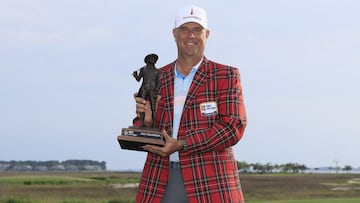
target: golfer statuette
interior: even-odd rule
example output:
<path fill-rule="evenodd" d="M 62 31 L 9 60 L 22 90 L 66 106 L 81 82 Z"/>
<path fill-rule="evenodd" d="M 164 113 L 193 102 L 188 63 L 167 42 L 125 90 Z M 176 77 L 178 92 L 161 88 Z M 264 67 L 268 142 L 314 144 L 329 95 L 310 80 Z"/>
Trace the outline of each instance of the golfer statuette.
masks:
<path fill-rule="evenodd" d="M 123 128 L 120 136 L 118 136 L 118 141 L 122 149 L 127 149 L 131 150 L 144 151 L 142 147 L 143 146 L 148 144 L 152 145 L 163 146 L 164 144 L 162 133 L 156 127 L 155 119 L 156 117 L 156 103 L 158 95 L 159 90 L 159 86 L 160 70 L 155 67 L 155 63 L 156 63 L 159 57 L 155 54 L 148 54 L 144 60 L 146 65 L 138 70 L 134 71 L 132 75 L 138 82 L 142 79 L 142 84 L 138 92 L 137 96 L 149 101 L 151 106 L 152 112 L 153 124 L 149 127 L 145 126 L 144 121 L 145 117 L 145 113 L 140 113 L 139 117 L 140 121 L 140 126 L 130 126 L 127 128 Z"/>

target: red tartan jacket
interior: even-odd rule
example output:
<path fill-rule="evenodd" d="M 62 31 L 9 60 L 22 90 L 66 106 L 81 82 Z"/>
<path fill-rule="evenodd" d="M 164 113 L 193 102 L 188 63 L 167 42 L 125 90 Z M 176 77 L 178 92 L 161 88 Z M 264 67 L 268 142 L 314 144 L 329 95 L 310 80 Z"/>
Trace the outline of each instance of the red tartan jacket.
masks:
<path fill-rule="evenodd" d="M 156 122 L 159 129 L 164 129 L 171 135 L 181 140 L 185 140 L 187 144 L 187 150 L 179 152 L 181 169 L 187 196 L 190 203 L 243 203 L 244 199 L 241 188 L 238 170 L 232 147 L 242 138 L 246 125 L 246 116 L 239 73 L 238 69 L 213 62 L 204 58 L 195 75 L 185 102 L 178 135 L 172 135 L 174 90 L 174 72 L 175 62 L 162 67 L 160 91 L 161 96 L 156 114 Z M 149 152 L 144 167 L 136 198 L 136 203 L 160 203 L 166 188 L 169 172 L 169 157 L 164 158 Z M 218 110 L 207 112 L 205 105 L 215 101 Z"/>

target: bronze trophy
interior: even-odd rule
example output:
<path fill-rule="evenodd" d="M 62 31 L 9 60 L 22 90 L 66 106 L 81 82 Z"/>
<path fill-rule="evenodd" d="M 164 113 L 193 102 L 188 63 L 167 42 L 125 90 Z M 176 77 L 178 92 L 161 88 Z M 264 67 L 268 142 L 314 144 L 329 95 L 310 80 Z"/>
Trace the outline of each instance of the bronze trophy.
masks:
<path fill-rule="evenodd" d="M 144 60 L 146 65 L 138 70 L 134 71 L 132 75 L 139 82 L 142 78 L 143 80 L 137 96 L 150 101 L 152 112 L 153 124 L 149 127 L 145 126 L 144 121 L 145 113 L 140 113 L 139 119 L 141 123 L 140 126 L 130 126 L 127 128 L 123 128 L 120 136 L 118 136 L 118 141 L 122 149 L 134 150 L 141 151 L 145 151 L 142 147 L 147 144 L 151 145 L 162 146 L 165 144 L 163 139 L 162 132 L 157 129 L 155 120 L 156 116 L 156 101 L 158 96 L 159 88 L 160 70 L 155 67 L 155 63 L 156 63 L 159 57 L 155 54 L 148 54 Z"/>

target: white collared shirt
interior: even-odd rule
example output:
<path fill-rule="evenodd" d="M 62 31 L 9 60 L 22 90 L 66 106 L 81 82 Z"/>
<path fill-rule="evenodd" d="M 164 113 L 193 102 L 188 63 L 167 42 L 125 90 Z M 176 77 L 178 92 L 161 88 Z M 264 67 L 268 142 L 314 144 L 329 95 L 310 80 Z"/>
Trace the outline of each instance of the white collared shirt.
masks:
<path fill-rule="evenodd" d="M 173 135 L 176 135 L 176 139 L 178 132 L 180 123 L 184 105 L 190 87 L 196 72 L 200 65 L 202 61 L 202 60 L 197 64 L 195 65 L 187 76 L 185 76 L 181 74 L 177 71 L 177 67 L 175 66 L 174 72 L 175 76 L 174 79 L 174 107 L 173 126 Z M 170 161 L 178 162 L 179 160 L 179 154 L 177 151 L 170 155 Z"/>

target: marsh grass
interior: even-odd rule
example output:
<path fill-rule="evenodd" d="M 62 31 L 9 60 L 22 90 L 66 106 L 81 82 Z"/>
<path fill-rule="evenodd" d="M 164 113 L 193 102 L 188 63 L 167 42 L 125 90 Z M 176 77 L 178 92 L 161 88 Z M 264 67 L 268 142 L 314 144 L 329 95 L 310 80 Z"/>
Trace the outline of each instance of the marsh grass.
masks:
<path fill-rule="evenodd" d="M 136 188 L 125 188 L 119 189 L 111 187 L 112 184 L 135 183 L 139 182 L 140 178 L 140 173 L 134 173 L 103 172 L 101 173 L 83 172 L 71 173 L 67 172 L 45 173 L 9 173 L 0 173 L 0 203 L 128 203 L 133 202 L 136 192 Z"/>
<path fill-rule="evenodd" d="M 332 198 L 336 202 L 342 202 L 338 200 L 346 198 L 349 200 L 344 200 L 343 202 L 347 202 L 353 199 L 357 199 L 359 203 L 360 193 L 360 185 L 358 179 L 360 176 L 359 174 L 344 174 L 340 175 L 332 174 L 266 174 L 264 175 L 242 175 L 241 177 L 244 194 L 247 202 L 281 202 L 280 199 L 284 202 L 291 202 L 298 203 L 295 201 L 299 201 L 302 203 L 306 200 L 309 200 L 309 202 L 316 203 L 323 199 L 329 202 Z M 343 190 L 336 190 L 336 188 L 346 188 Z"/>
<path fill-rule="evenodd" d="M 0 177 L 0 184 L 15 184 L 34 185 L 68 185 L 75 184 L 88 183 L 93 181 L 95 181 L 87 178 L 70 177 L 62 176 L 45 176 L 36 175 L 32 176 L 18 176 L 10 177 L 12 176 L 6 177 Z"/>
<path fill-rule="evenodd" d="M 254 203 L 358 203 L 360 202 L 360 198 L 346 199 L 348 198 L 338 198 L 334 199 L 322 199 L 304 200 L 287 200 L 263 201 L 247 201 L 247 203 L 249 202 Z"/>
<path fill-rule="evenodd" d="M 9 197 L 8 199 L 1 201 L 1 203 L 39 203 L 50 202 L 54 202 L 54 200 L 45 200 L 47 199 L 39 200 L 29 200 L 22 198 L 13 197 Z M 64 200 L 59 202 L 64 203 L 96 203 L 131 203 L 134 201 L 128 200 L 113 200 L 100 202 L 96 201 L 91 201 L 77 200 L 73 199 L 75 200 Z"/>
<path fill-rule="evenodd" d="M 136 193 L 136 187 L 130 188 L 112 187 L 115 185 L 119 185 L 127 183 L 139 183 L 141 173 L 109 172 L 78 172 L 74 173 L 70 172 L 36 173 L 11 173 L 5 172 L 0 174 L 0 203 L 133 203 Z M 328 174 L 267 174 L 263 175 L 251 174 L 241 174 L 241 180 L 244 194 L 246 199 L 246 203 L 335 203 L 339 202 L 344 203 L 351 203 L 360 202 L 360 174 L 344 174 L 340 175 Z"/>

